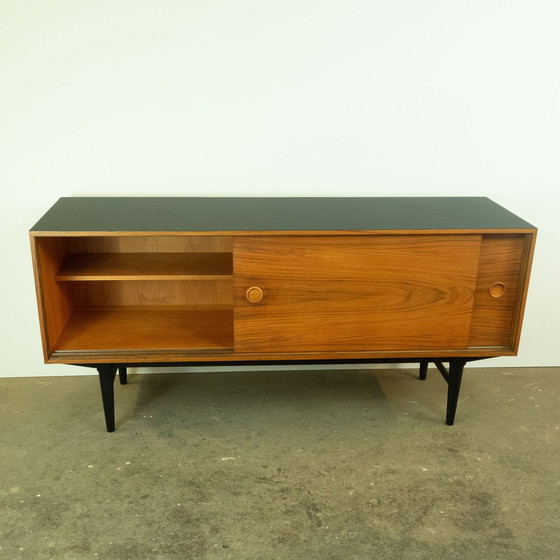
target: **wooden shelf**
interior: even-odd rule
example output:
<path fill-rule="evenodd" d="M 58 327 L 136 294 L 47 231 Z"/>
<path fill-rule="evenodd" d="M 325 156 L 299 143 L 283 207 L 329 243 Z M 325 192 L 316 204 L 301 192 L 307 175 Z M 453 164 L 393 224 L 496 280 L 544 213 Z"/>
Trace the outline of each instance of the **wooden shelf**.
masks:
<path fill-rule="evenodd" d="M 231 253 L 159 253 L 70 253 L 54 277 L 58 281 L 68 281 L 161 280 L 170 279 L 174 280 L 221 279 L 231 278 L 233 273 L 233 261 Z"/>
<path fill-rule="evenodd" d="M 69 319 L 55 346 L 55 352 L 131 351 L 162 350 L 162 349 L 203 351 L 233 349 L 233 310 L 224 306 L 206 306 L 194 307 L 172 306 L 113 306 L 109 307 L 92 307 L 75 309 Z"/>

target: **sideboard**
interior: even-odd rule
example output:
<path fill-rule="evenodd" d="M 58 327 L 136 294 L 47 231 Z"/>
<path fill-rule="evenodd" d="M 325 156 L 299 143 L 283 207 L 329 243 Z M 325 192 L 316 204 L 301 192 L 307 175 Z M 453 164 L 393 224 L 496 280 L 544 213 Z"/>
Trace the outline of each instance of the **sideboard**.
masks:
<path fill-rule="evenodd" d="M 94 367 L 99 374 L 107 431 L 115 431 L 113 384 L 118 372 L 122 385 L 127 381 L 127 368 L 141 366 L 354 363 L 417 363 L 422 380 L 432 361 L 448 383 L 446 424 L 453 425 L 464 366 L 475 359 L 517 355 L 537 228 L 485 197 L 289 198 L 69 197 L 59 199 L 30 231 L 44 362 Z"/>

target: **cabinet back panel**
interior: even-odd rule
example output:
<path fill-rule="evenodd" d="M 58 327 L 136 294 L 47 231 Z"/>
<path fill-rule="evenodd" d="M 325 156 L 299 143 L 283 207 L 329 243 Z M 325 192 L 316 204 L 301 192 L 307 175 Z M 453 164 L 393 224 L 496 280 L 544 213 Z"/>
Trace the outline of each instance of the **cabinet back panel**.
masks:
<path fill-rule="evenodd" d="M 94 281 L 73 283 L 74 300 L 77 306 L 85 306 L 160 305 L 233 305 L 232 280 L 166 281 L 152 280 L 154 281 Z"/>
<path fill-rule="evenodd" d="M 223 236 L 117 236 L 85 236 L 83 237 L 72 237 L 67 240 L 68 252 L 76 253 L 85 252 L 97 252 L 101 253 L 120 252 L 126 253 L 137 252 L 231 252 L 231 237 Z"/>

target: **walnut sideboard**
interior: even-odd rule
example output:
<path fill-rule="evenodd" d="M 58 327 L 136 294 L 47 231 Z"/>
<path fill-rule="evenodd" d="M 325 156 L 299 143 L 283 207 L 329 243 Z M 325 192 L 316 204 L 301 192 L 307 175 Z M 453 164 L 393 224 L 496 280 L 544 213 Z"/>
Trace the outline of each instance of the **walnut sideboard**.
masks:
<path fill-rule="evenodd" d="M 128 366 L 348 363 L 419 363 L 420 379 L 425 379 L 429 361 L 434 363 L 448 383 L 446 423 L 453 425 L 464 365 L 471 360 L 517 354 L 536 235 L 535 227 L 484 197 L 368 198 L 192 198 L 170 197 L 72 197 L 59 199 L 30 231 L 39 314 L 45 362 L 93 367 L 98 370 L 107 430 L 115 430 L 113 385 L 117 374 L 124 385 Z"/>

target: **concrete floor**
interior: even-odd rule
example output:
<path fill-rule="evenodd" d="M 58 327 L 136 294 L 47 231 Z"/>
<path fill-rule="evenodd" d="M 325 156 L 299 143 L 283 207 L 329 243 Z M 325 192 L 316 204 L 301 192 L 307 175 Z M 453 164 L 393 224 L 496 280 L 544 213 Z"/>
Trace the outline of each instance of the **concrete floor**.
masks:
<path fill-rule="evenodd" d="M 455 427 L 444 425 L 445 382 L 432 367 L 425 383 L 416 379 L 417 371 L 388 369 L 363 370 L 246 372 L 132 375 L 126 388 L 116 384 L 117 432 L 105 433 L 97 377 L 0 379 L 1 473 L 0 558 L 81 560 L 251 559 L 400 559 L 558 559 L 560 551 L 560 368 L 522 369 L 466 368 Z"/>

